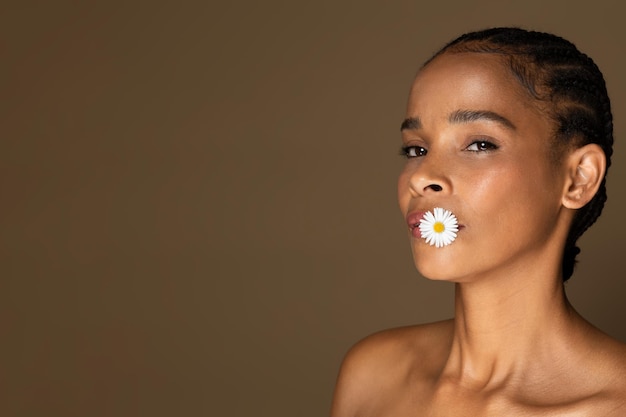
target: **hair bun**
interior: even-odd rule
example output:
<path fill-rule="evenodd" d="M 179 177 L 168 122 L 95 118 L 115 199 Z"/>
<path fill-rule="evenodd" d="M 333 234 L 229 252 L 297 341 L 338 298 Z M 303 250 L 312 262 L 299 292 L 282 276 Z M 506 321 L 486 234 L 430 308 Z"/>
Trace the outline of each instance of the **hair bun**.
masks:
<path fill-rule="evenodd" d="M 563 271 L 563 277 L 567 280 L 573 273 L 576 262 L 576 256 L 581 252 L 580 248 L 574 245 L 575 246 L 568 246 L 564 252 L 562 265 Z"/>

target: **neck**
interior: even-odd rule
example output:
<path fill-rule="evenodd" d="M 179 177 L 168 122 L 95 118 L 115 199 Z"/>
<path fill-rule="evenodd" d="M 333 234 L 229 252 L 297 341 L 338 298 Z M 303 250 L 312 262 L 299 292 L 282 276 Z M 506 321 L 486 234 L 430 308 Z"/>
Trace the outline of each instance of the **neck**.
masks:
<path fill-rule="evenodd" d="M 516 377 L 519 371 L 527 374 L 529 370 L 536 369 L 541 372 L 541 359 L 552 360 L 553 354 L 563 348 L 563 338 L 571 337 L 577 316 L 566 299 L 562 282 L 557 274 L 547 275 L 534 273 L 509 277 L 505 280 L 477 280 L 473 282 L 456 284 L 454 337 L 449 357 L 443 375 L 462 384 L 478 388 L 499 385 Z"/>

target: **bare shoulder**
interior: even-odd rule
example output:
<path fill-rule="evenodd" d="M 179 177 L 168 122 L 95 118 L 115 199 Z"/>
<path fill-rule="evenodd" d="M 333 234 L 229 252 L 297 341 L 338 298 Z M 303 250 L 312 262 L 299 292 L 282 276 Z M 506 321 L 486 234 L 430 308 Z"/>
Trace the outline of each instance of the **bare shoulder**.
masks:
<path fill-rule="evenodd" d="M 594 364 L 587 374 L 586 378 L 588 382 L 597 388 L 596 395 L 593 396 L 591 403 L 596 403 L 599 407 L 597 408 L 604 411 L 602 415 L 613 416 L 622 416 L 626 415 L 626 344 L 598 331 L 595 336 L 594 343 L 591 347 L 590 352 L 590 356 L 594 358 Z"/>
<path fill-rule="evenodd" d="M 335 391 L 331 416 L 336 417 L 351 417 L 357 415 L 364 408 L 369 409 L 375 405 L 371 402 L 385 400 L 387 390 L 390 395 L 411 379 L 427 378 L 431 374 L 435 374 L 441 366 L 452 339 L 453 322 L 450 320 L 422 325 L 403 327 L 381 331 L 362 339 L 349 350 L 342 363 Z"/>
<path fill-rule="evenodd" d="M 626 415 L 626 344 L 614 339 L 610 339 L 606 344 L 603 357 L 604 367 L 606 370 L 606 386 L 605 391 L 608 397 L 612 400 L 611 403 L 615 405 L 613 415 L 618 416 L 622 416 Z"/>

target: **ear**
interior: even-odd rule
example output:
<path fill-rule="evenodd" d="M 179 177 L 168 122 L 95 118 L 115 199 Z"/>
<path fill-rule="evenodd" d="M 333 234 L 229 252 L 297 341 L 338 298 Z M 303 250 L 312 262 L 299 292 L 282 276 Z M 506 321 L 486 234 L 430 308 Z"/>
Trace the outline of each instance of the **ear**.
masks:
<path fill-rule="evenodd" d="M 579 209 L 589 202 L 595 195 L 604 177 L 606 169 L 606 157 L 601 147 L 596 144 L 588 144 L 571 152 L 566 161 L 567 169 L 567 174 L 564 194 L 562 200 L 564 206 L 571 209 Z"/>

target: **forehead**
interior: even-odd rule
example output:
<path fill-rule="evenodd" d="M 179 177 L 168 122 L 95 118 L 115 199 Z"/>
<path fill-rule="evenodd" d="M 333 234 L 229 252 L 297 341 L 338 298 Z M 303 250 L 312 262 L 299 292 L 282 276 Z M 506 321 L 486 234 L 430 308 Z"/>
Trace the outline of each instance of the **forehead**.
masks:
<path fill-rule="evenodd" d="M 516 119 L 521 123 L 527 118 L 537 117 L 544 118 L 535 102 L 513 74 L 503 57 L 495 54 L 479 53 L 444 53 L 433 60 L 418 73 L 412 86 L 406 114 L 411 117 L 416 116 L 423 120 L 443 118 L 460 109 L 490 111 Z"/>

